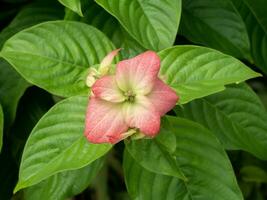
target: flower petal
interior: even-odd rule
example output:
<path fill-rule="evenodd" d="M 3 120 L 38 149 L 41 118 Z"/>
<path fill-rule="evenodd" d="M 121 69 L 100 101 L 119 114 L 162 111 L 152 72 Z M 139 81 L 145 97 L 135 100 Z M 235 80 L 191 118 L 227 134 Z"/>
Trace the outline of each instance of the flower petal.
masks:
<path fill-rule="evenodd" d="M 122 133 L 126 132 L 129 129 L 125 122 L 121 108 L 122 105 L 117 103 L 112 103 L 99 99 L 100 98 L 91 97 L 87 109 L 86 118 L 85 135 L 90 142 L 95 143 L 111 143 L 113 144 L 118 142 L 123 139 Z"/>
<path fill-rule="evenodd" d="M 153 87 L 153 84 L 156 78 L 159 71 L 160 65 L 160 59 L 156 53 L 152 51 L 148 51 L 146 52 L 141 54 L 133 58 L 119 62 L 117 65 L 116 76 L 116 80 L 118 84 L 119 87 L 124 91 L 131 90 L 136 93 L 141 95 L 142 94 L 144 95 L 150 92 Z"/>
<path fill-rule="evenodd" d="M 150 99 L 149 100 L 154 106 L 161 116 L 162 116 L 172 109 L 176 104 L 179 98 L 176 94 L 177 93 L 173 90 L 166 84 L 161 80 L 159 79 L 157 79 L 153 88 L 150 94 L 146 96 Z"/>
<path fill-rule="evenodd" d="M 92 87 L 92 91 L 95 96 L 104 100 L 114 102 L 123 102 L 125 99 L 122 92 L 117 85 L 116 81 L 114 76 L 103 76 L 103 77 L 97 80 Z"/>
<path fill-rule="evenodd" d="M 126 103 L 125 102 L 123 110 L 124 109 L 125 120 L 128 126 L 132 128 L 139 128 L 141 132 L 148 136 L 154 136 L 159 132 L 160 126 L 160 116 L 158 112 L 156 111 L 154 107 L 145 96 L 136 96 L 135 102 L 133 103 Z"/>
<path fill-rule="evenodd" d="M 104 58 L 101 62 L 99 68 L 99 70 L 100 74 L 104 75 L 107 74 L 108 70 L 109 70 L 109 66 L 110 66 L 114 58 L 118 53 L 121 49 L 121 48 L 114 50 L 111 52 L 105 57 Z"/>

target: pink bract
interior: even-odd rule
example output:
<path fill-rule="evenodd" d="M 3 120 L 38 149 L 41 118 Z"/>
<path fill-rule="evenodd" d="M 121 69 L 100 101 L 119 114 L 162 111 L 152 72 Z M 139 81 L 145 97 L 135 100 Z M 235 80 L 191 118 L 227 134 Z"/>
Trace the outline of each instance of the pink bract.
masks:
<path fill-rule="evenodd" d="M 135 128 L 143 134 L 150 137 L 154 136 L 159 132 L 160 126 L 160 117 L 173 108 L 178 100 L 178 97 L 175 92 L 158 77 L 158 73 L 160 68 L 160 59 L 156 53 L 152 51 L 147 51 L 135 57 L 118 63 L 115 75 L 106 75 L 97 80 L 92 87 L 92 95 L 90 98 L 87 110 L 86 119 L 85 134 L 88 140 L 93 143 L 117 143 L 125 138 L 125 134 L 130 128 Z M 112 55 L 114 58 L 114 50 Z"/>

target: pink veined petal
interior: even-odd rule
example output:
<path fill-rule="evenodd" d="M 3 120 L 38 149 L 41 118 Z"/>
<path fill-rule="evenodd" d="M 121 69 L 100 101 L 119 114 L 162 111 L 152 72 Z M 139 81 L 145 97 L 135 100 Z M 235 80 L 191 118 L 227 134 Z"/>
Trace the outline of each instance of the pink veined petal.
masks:
<path fill-rule="evenodd" d="M 115 78 L 115 76 L 103 76 L 103 77 L 97 80 L 92 87 L 92 91 L 95 96 L 104 100 L 114 102 L 123 102 L 125 99 L 122 92 L 117 85 Z"/>
<path fill-rule="evenodd" d="M 111 52 L 105 57 L 104 58 L 101 62 L 99 68 L 99 72 L 104 75 L 108 70 L 108 68 L 111 64 L 114 58 L 118 53 L 121 49 L 122 48 L 114 50 Z"/>
<path fill-rule="evenodd" d="M 150 99 L 149 100 L 154 106 L 161 116 L 162 116 L 172 109 L 176 104 L 176 103 L 179 99 L 179 97 L 177 96 L 175 91 L 173 90 L 166 84 L 161 80 L 158 78 L 155 83 L 153 88 L 150 94 L 149 94 L 146 96 Z"/>
<path fill-rule="evenodd" d="M 141 132 L 148 136 L 152 137 L 156 135 L 159 132 L 160 128 L 160 116 L 158 112 L 155 109 L 152 103 L 150 103 L 148 99 L 144 96 L 136 96 L 135 101 L 134 103 L 125 103 L 124 106 L 124 113 L 126 122 L 129 127 L 134 128 L 139 128 Z"/>
<path fill-rule="evenodd" d="M 86 116 L 85 135 L 90 142 L 95 143 L 111 143 L 113 144 L 118 142 L 123 139 L 124 139 L 122 134 L 128 130 L 128 127 L 125 122 L 123 114 L 121 108 L 122 104 L 108 102 L 95 97 L 91 97 L 88 106 Z"/>
<path fill-rule="evenodd" d="M 156 53 L 152 51 L 147 51 L 133 58 L 119 62 L 117 65 L 116 76 L 116 80 L 118 84 L 119 87 L 124 91 L 131 90 L 135 93 L 140 95 L 144 95 L 149 93 L 153 87 L 154 82 L 157 77 L 160 67 L 160 59 Z"/>

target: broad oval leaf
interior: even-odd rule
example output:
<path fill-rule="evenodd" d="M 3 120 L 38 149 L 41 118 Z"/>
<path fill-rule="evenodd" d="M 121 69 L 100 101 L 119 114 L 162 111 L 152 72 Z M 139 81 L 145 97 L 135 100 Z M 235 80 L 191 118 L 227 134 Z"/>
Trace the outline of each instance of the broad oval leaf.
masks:
<path fill-rule="evenodd" d="M 89 67 L 99 63 L 107 53 L 114 49 L 113 45 L 106 36 L 95 28 L 84 23 L 65 21 L 55 21 L 53 22 L 46 22 L 22 31 L 10 38 L 4 45 L 1 54 L 25 79 L 40 87 L 45 89 L 54 94 L 66 97 L 81 94 L 85 94 L 89 91 L 85 84 L 85 80 Z"/>
<path fill-rule="evenodd" d="M 0 48 L 4 42 L 13 35 L 18 32 L 24 29 L 39 23 L 46 21 L 50 21 L 55 20 L 62 19 L 64 14 L 64 10 L 60 4 L 54 1 L 48 1 L 40 1 L 32 3 L 22 8 L 20 11 L 7 27 L 2 30 L 0 34 Z"/>
<path fill-rule="evenodd" d="M 2 145 L 3 132 L 4 128 L 4 117 L 2 107 L 0 103 L 0 151 L 1 153 Z"/>
<path fill-rule="evenodd" d="M 235 7 L 230 0 L 205 0 L 199 1 L 183 0 L 183 9 L 180 28 L 182 34 L 187 38 L 195 43 L 206 45 L 212 48 L 217 49 L 221 51 L 239 58 L 246 58 L 250 59 L 250 45 L 248 36 L 245 24 L 243 20 L 238 12 Z"/>
<path fill-rule="evenodd" d="M 176 109 L 177 115 L 193 120 L 203 125 L 216 135 L 224 145 L 226 149 L 241 149 L 249 152 L 261 159 L 267 159 L 267 114 L 265 109 L 258 97 L 248 86 L 244 84 L 238 85 L 230 85 L 225 91 L 197 100 L 191 102 L 185 105 L 181 108 Z"/>
<path fill-rule="evenodd" d="M 142 167 L 131 155 L 127 150 L 125 150 L 123 160 L 123 166 L 125 177 L 126 184 L 128 192 L 131 198 L 131 199 L 142 200 L 164 200 L 185 199 L 183 200 L 189 199 L 190 195 L 187 192 L 185 188 L 185 184 L 177 178 L 160 174 L 154 173 Z"/>
<path fill-rule="evenodd" d="M 202 97 L 224 90 L 226 84 L 237 83 L 244 81 L 248 79 L 260 76 L 261 75 L 253 71 L 238 60 L 232 57 L 208 48 L 196 46 L 176 46 L 159 52 L 159 56 L 161 57 L 161 66 L 160 75 L 162 79 L 176 91 L 180 97 L 180 103 L 183 104 L 188 102 L 194 99 Z"/>
<path fill-rule="evenodd" d="M 12 124 L 16 115 L 16 111 L 19 100 L 24 93 L 26 89 L 31 85 L 25 81 L 6 61 L 1 58 L 0 59 L 0 101 L 2 105 L 3 110 L 5 119 L 5 126 L 8 127 Z"/>
<path fill-rule="evenodd" d="M 24 191 L 24 196 L 25 200 L 64 200 L 67 198 L 71 197 L 80 193 L 85 189 L 86 189 L 101 168 L 102 164 L 103 164 L 102 159 L 98 159 L 92 163 L 87 166 L 80 169 L 62 172 L 54 175 L 36 185 L 32 186 L 28 188 Z"/>
<path fill-rule="evenodd" d="M 181 9 L 181 0 L 167 0 L 162 3 L 161 1 L 137 0 L 127 1 L 129 0 L 96 0 L 96 2 L 117 18 L 126 30 L 142 45 L 147 49 L 151 49 L 157 51 L 172 46 L 176 37 L 178 29 L 180 19 Z"/>
<path fill-rule="evenodd" d="M 75 12 L 81 16 L 83 16 L 81 6 L 81 1 L 79 0 L 57 0 L 66 7 L 70 9 Z"/>
<path fill-rule="evenodd" d="M 88 97 L 76 96 L 62 101 L 54 106 L 54 107 L 43 116 L 33 130 L 25 146 L 20 167 L 19 181 L 14 191 L 36 184 L 45 179 L 59 172 L 81 168 L 89 164 L 106 153 L 113 145 L 107 144 L 92 144 L 88 142 L 83 133 L 84 129 L 85 114 L 88 101 Z"/>

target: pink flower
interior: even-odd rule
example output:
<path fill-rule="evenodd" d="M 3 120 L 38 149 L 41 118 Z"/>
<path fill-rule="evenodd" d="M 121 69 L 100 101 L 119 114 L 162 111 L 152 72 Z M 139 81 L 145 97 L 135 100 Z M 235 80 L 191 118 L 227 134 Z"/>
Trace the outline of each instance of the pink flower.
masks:
<path fill-rule="evenodd" d="M 178 100 L 178 97 L 175 92 L 171 88 L 158 78 L 158 74 L 160 67 L 160 59 L 154 51 L 147 51 L 133 58 L 119 62 L 117 66 L 115 75 L 104 75 L 93 84 L 92 89 L 92 94 L 87 108 L 85 134 L 88 140 L 93 143 L 117 143 L 133 133 L 140 133 L 146 136 L 151 137 L 155 136 L 159 131 L 160 127 L 160 117 L 173 108 Z M 105 66 L 109 65 L 106 63 L 107 59 L 110 64 L 112 60 L 106 58 L 112 58 L 119 52 L 115 50 L 108 55 L 105 59 Z"/>

